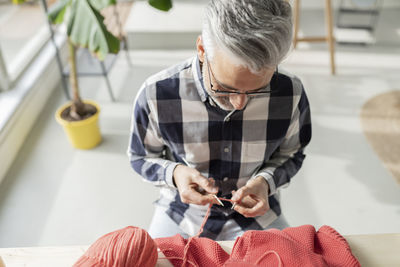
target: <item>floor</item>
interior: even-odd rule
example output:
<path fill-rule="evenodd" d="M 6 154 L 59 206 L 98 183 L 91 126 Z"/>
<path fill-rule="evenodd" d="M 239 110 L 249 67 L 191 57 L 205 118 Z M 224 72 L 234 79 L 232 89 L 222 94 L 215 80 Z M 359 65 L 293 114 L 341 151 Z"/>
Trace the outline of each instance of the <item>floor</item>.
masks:
<path fill-rule="evenodd" d="M 105 233 L 130 225 L 147 228 L 153 212 L 152 202 L 158 197 L 157 189 L 144 182 L 130 167 L 126 153 L 130 123 L 131 106 L 137 91 L 144 79 L 153 73 L 193 55 L 194 50 L 157 51 L 130 51 L 134 66 L 130 68 L 123 55 L 119 56 L 110 76 L 118 101 L 113 103 L 109 99 L 103 79 L 81 78 L 82 97 L 96 100 L 102 107 L 100 121 L 103 141 L 98 148 L 88 151 L 76 150 L 70 147 L 60 127 L 53 118 L 56 108 L 65 101 L 61 88 L 57 88 L 0 187 L 0 247 L 83 245 L 89 244 Z M 311 104 L 313 127 L 313 139 L 306 152 L 307 156 L 302 169 L 295 177 L 288 188 L 282 190 L 283 211 L 292 226 L 311 224 L 318 228 L 326 223 L 343 234 L 400 233 L 400 187 L 383 166 L 363 135 L 359 117 L 360 108 L 370 97 L 392 90 L 400 90 L 400 49 L 397 43 L 400 36 L 389 31 L 382 40 L 391 35 L 397 45 L 384 42 L 368 47 L 338 47 L 337 58 L 337 76 L 330 76 L 327 50 L 324 45 L 304 45 L 290 55 L 281 67 L 299 76 L 304 84 Z"/>

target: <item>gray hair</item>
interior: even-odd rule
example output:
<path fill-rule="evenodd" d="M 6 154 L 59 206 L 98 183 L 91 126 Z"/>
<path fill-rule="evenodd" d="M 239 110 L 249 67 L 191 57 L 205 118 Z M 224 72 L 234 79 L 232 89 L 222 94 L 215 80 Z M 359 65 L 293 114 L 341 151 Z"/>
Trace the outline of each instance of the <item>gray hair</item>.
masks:
<path fill-rule="evenodd" d="M 220 49 L 234 57 L 233 59 L 239 65 L 245 66 L 253 72 L 258 72 L 265 68 L 277 66 L 284 59 L 290 48 L 292 40 L 292 14 L 290 4 L 284 0 L 211 0 L 206 7 L 204 15 L 202 38 L 207 55 L 210 60 L 214 57 L 216 49 Z"/>

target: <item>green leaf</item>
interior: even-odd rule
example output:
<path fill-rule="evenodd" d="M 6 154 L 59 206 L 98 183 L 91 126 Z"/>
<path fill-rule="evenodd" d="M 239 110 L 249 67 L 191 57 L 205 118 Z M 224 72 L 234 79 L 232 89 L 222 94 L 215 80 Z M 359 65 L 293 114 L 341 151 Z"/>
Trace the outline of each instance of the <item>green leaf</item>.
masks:
<path fill-rule="evenodd" d="M 114 5 L 118 2 L 115 0 L 89 0 L 91 5 L 99 11 L 104 8 L 111 5 Z"/>
<path fill-rule="evenodd" d="M 51 6 L 48 13 L 48 17 L 53 24 L 61 24 L 64 20 L 64 16 L 68 6 L 70 5 L 71 0 L 60 0 L 55 4 Z"/>
<path fill-rule="evenodd" d="M 104 59 L 108 53 L 118 53 L 120 46 L 119 40 L 107 30 L 103 22 L 105 18 L 90 4 L 90 0 L 73 0 L 69 20 L 67 23 L 67 33 L 74 45 L 79 46 L 86 47 L 93 53 L 95 53 L 100 60 L 104 60 Z"/>
<path fill-rule="evenodd" d="M 164 11 L 169 11 L 172 7 L 172 1 L 170 0 L 148 0 L 149 4 L 155 8 Z"/>

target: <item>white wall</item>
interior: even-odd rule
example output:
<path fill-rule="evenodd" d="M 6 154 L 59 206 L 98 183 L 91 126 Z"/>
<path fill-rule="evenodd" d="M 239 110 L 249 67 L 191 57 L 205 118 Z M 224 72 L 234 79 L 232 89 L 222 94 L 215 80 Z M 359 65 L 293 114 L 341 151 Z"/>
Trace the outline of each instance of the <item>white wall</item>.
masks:
<path fill-rule="evenodd" d="M 320 8 L 320 9 L 324 8 L 325 2 L 324 0 L 300 0 L 301 2 L 301 7 L 304 8 L 316 8 L 314 9 Z M 386 8 L 391 8 L 396 7 L 400 8 L 400 1 L 398 0 L 383 0 L 383 7 Z M 331 0 L 333 6 L 335 7 L 339 6 L 339 5 L 341 1 L 339 0 Z M 290 1 L 292 4 L 294 0 L 290 0 Z M 351 1 L 349 0 L 345 1 L 347 2 Z"/>

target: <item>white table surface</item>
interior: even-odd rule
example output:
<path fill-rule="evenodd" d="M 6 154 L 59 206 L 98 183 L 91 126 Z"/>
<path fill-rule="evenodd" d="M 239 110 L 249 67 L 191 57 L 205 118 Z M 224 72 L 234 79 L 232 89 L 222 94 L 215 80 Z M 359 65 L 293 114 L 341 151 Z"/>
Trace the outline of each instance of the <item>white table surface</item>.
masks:
<path fill-rule="evenodd" d="M 59 247 L 36 247 L 14 248 L 0 248 L 0 267 L 55 267 L 67 267 L 72 266 L 81 255 L 83 255 L 88 246 L 61 246 Z M 382 266 L 389 267 L 400 266 L 400 233 L 396 234 L 385 234 L 363 235 L 352 235 L 344 236 L 350 245 L 353 253 L 360 262 L 363 267 L 370 267 Z M 234 241 L 223 241 L 219 243 L 224 250 L 230 254 Z M 166 260 L 158 260 L 157 265 L 159 267 L 173 266 Z M 159 253 L 159 258 L 163 255 Z"/>

